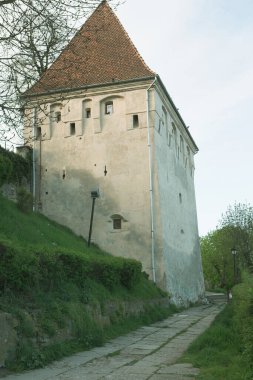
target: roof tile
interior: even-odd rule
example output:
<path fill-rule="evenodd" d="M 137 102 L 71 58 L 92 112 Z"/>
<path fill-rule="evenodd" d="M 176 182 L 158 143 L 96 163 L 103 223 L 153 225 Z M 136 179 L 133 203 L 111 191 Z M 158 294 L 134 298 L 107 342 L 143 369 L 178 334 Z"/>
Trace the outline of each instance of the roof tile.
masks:
<path fill-rule="evenodd" d="M 106 1 L 102 1 L 101 3 L 69 43 L 49 69 L 44 73 L 40 79 L 26 94 L 31 95 L 72 88 L 75 89 L 91 85 L 111 83 L 117 81 L 121 81 L 144 78 L 156 75 L 145 63 L 138 52 L 119 20 Z"/>

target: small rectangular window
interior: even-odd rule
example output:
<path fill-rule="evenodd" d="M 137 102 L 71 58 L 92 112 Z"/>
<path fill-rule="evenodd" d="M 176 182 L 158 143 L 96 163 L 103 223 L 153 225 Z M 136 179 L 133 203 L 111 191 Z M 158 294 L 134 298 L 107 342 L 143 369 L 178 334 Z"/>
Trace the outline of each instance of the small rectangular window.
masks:
<path fill-rule="evenodd" d="M 135 128 L 139 127 L 139 119 L 138 115 L 133 115 L 133 128 Z"/>
<path fill-rule="evenodd" d="M 86 108 L 85 113 L 86 111 L 86 118 L 91 118 L 91 109 L 90 108 Z"/>
<path fill-rule="evenodd" d="M 70 135 L 75 135 L 76 130 L 75 129 L 75 123 L 70 123 Z"/>
<path fill-rule="evenodd" d="M 39 140 L 41 139 L 41 127 L 37 127 L 36 130 L 36 139 Z"/>
<path fill-rule="evenodd" d="M 119 218 L 115 219 L 117 218 L 113 219 L 113 229 L 121 229 L 121 221 L 123 221 Z"/>
<path fill-rule="evenodd" d="M 105 114 L 109 115 L 113 113 L 113 102 L 111 101 L 109 101 L 105 103 Z"/>

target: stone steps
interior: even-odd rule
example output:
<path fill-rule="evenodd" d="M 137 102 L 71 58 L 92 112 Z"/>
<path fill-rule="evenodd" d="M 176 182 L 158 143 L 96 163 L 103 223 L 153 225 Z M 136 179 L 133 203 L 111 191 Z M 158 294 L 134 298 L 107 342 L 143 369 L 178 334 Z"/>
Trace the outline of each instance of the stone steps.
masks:
<path fill-rule="evenodd" d="M 227 295 L 222 293 L 216 293 L 206 292 L 206 297 L 208 301 L 212 304 L 222 304 L 227 303 Z"/>

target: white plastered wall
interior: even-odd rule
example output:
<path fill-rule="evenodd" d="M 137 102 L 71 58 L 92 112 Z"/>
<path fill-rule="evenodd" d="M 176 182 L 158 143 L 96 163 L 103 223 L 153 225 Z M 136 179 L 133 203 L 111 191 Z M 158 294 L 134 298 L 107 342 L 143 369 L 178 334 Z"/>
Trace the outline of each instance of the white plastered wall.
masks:
<path fill-rule="evenodd" d="M 169 292 L 173 295 L 173 299 L 176 304 L 184 304 L 190 302 L 195 302 L 204 296 L 204 285 L 199 242 L 194 183 L 194 156 L 193 145 L 184 127 L 164 93 L 160 90 L 152 92 L 155 98 L 156 118 L 154 133 L 154 167 L 155 171 L 154 178 L 156 213 L 156 255 L 162 257 L 164 262 L 163 273 L 163 282 Z M 173 126 L 176 130 L 176 135 L 172 132 Z"/>

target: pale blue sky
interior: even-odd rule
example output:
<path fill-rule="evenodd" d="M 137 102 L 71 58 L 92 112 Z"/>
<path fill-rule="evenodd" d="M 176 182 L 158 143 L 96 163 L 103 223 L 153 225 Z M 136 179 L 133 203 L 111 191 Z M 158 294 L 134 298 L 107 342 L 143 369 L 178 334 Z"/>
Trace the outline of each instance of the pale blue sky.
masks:
<path fill-rule="evenodd" d="M 196 170 L 195 179 L 200 236 L 215 228 L 222 213 L 226 211 L 227 206 L 235 201 L 253 203 L 253 152 L 252 148 L 253 140 L 253 0 L 127 0 L 118 9 L 117 14 L 147 64 L 159 74 L 190 130 L 200 150 L 195 159 Z"/>

